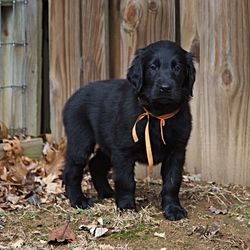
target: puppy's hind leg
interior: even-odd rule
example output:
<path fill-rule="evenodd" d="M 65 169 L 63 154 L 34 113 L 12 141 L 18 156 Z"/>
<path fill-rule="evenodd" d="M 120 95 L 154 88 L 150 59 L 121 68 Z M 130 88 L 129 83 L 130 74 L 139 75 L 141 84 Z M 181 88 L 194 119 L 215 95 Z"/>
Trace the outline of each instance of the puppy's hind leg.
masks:
<path fill-rule="evenodd" d="M 74 134 L 72 130 L 68 135 L 68 139 L 66 157 L 66 161 L 64 170 L 63 174 L 63 178 L 65 186 L 66 194 L 68 197 L 73 208 L 74 207 L 84 208 L 83 209 L 93 206 L 93 204 L 90 199 L 85 196 L 82 191 L 81 184 L 83 177 L 83 172 L 84 168 L 87 164 L 89 157 L 92 152 L 94 148 L 94 142 L 92 139 L 91 135 L 88 131 L 82 130 L 79 134 L 79 130 Z"/>
<path fill-rule="evenodd" d="M 98 193 L 98 197 L 101 199 L 113 197 L 114 196 L 114 192 L 110 186 L 107 177 L 107 175 L 111 167 L 111 163 L 110 158 L 99 149 L 98 149 L 95 155 L 89 162 L 89 167 L 92 179 L 94 186 Z"/>

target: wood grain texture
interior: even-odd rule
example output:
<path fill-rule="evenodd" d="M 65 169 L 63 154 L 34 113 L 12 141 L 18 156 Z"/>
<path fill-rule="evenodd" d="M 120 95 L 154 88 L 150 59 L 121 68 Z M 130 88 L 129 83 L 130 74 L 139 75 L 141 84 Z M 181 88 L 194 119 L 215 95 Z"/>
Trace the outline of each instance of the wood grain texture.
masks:
<path fill-rule="evenodd" d="M 33 135 L 40 135 L 41 117 L 41 99 L 42 69 L 42 11 L 42 0 L 32 0 L 28 2 L 26 13 L 26 20 L 27 40 L 28 44 L 27 48 L 27 57 L 24 62 L 26 70 L 26 75 L 24 79 L 27 85 L 26 92 L 26 99 L 25 106 L 26 104 L 25 113 L 25 122 L 27 129 L 27 133 Z"/>
<path fill-rule="evenodd" d="M 144 47 L 150 43 L 160 40 L 166 39 L 173 40 L 175 39 L 175 0 L 122 0 L 120 1 L 121 23 L 120 27 L 121 39 L 121 52 L 120 73 L 120 77 L 125 77 L 128 68 L 134 56 L 135 51 L 139 48 Z"/>
<path fill-rule="evenodd" d="M 0 49 L 0 85 L 3 89 L 0 89 L 0 120 L 4 121 L 4 122 L 9 129 L 12 125 L 11 108 L 11 101 L 12 89 L 6 87 L 12 83 L 13 79 L 12 80 L 13 62 L 14 48 L 11 46 L 2 46 Z M 13 13 L 12 8 L 1 7 L 6 10 L 1 12 L 1 20 L 2 24 L 1 33 L 1 42 L 5 43 L 12 41 L 12 33 L 13 29 L 12 28 Z M 6 65 L 6 67 L 3 66 Z"/>
<path fill-rule="evenodd" d="M 7 125 L 10 129 L 10 133 L 19 133 L 22 129 L 27 128 L 26 133 L 33 135 L 38 135 L 40 132 L 40 100 L 41 72 L 41 64 L 37 63 L 41 60 L 41 42 L 42 26 L 41 22 L 42 18 L 42 1 L 30 0 L 27 5 L 26 5 L 21 2 L 17 2 L 7 7 L 2 7 L 2 15 L 1 19 L 2 23 L 1 41 L 4 43 L 18 43 L 21 45 L 3 45 L 0 49 L 0 62 L 1 66 L 0 75 L 0 86 L 5 88 L 0 90 L 1 107 L 0 110 L 0 119 L 4 120 Z M 27 42 L 27 46 L 23 46 L 24 42 Z M 26 85 L 26 88 L 22 88 L 22 85 Z"/>
<path fill-rule="evenodd" d="M 120 70 L 121 58 L 121 48 L 120 50 L 121 45 L 120 40 L 121 42 L 120 25 L 121 21 L 120 6 L 120 1 L 114 0 L 110 0 L 109 3 L 109 32 L 110 55 L 110 66 L 111 64 L 110 71 L 110 78 L 116 79 L 121 78 Z"/>
<path fill-rule="evenodd" d="M 249 86 L 250 76 L 250 19 L 249 15 L 250 11 L 250 3 L 246 0 L 239 1 L 235 0 L 207 1 L 200 1 L 200 4 L 194 4 L 199 1 L 186 1 L 181 1 L 183 18 L 182 21 L 182 42 L 187 49 L 192 49 L 196 37 L 200 38 L 198 40 L 200 57 L 199 68 L 199 75 L 196 84 L 199 86 L 196 92 L 199 98 L 194 97 L 194 105 L 198 106 L 194 120 L 196 124 L 196 145 L 190 146 L 190 154 L 194 159 L 188 162 L 188 166 L 197 159 L 201 168 L 202 177 L 206 180 L 210 180 L 222 183 L 237 183 L 250 186 L 250 169 L 249 165 L 250 157 L 250 90 Z M 189 27 L 188 22 L 194 15 L 196 16 L 193 23 L 194 27 L 189 34 L 183 30 Z M 189 13 L 190 9 L 193 15 Z"/>
<path fill-rule="evenodd" d="M 76 0 L 72 1 L 68 0 L 49 0 L 49 40 L 50 62 L 50 97 L 51 119 L 51 129 L 56 141 L 60 141 L 64 133 L 62 122 L 62 110 L 66 101 L 80 86 L 80 58 L 81 54 L 80 47 L 80 0 Z"/>
<path fill-rule="evenodd" d="M 81 35 L 82 40 L 81 47 L 82 45 L 83 75 L 83 83 L 87 83 L 91 81 L 98 80 L 109 79 L 109 53 L 108 36 L 109 38 L 108 29 L 108 1 L 104 0 L 82 0 L 81 16 L 82 26 L 82 30 Z"/>
<path fill-rule="evenodd" d="M 200 93 L 201 89 L 200 80 L 200 67 L 199 63 L 200 47 L 200 20 L 201 16 L 199 11 L 201 0 L 181 0 L 180 5 L 181 41 L 182 47 L 193 54 L 194 62 L 196 69 L 196 81 L 194 85 L 193 96 L 194 96 L 190 103 L 193 120 L 193 127 L 187 149 L 185 168 L 191 173 L 197 174 L 201 173 L 201 153 L 199 149 L 197 151 L 197 147 L 201 142 L 201 134 L 199 133 L 200 123 L 200 101 L 201 96 Z"/>

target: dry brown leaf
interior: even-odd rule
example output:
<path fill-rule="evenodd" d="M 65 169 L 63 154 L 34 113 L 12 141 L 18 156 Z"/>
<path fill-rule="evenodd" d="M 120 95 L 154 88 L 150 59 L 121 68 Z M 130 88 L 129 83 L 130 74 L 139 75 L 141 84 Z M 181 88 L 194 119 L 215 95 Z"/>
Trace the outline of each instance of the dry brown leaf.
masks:
<path fill-rule="evenodd" d="M 6 151 L 10 151 L 12 148 L 10 144 L 6 142 L 3 146 L 3 150 Z"/>
<path fill-rule="evenodd" d="M 14 165 L 16 162 L 16 160 L 20 158 L 22 154 L 22 149 L 20 140 L 16 139 L 12 140 L 8 140 L 4 139 L 3 142 L 3 149 L 5 153 L 5 158 L 7 162 Z"/>
<path fill-rule="evenodd" d="M 20 198 L 19 196 L 12 194 L 8 194 L 6 198 L 6 201 L 8 201 L 12 203 L 13 204 L 17 204 Z"/>
<path fill-rule="evenodd" d="M 64 190 L 62 188 L 62 183 L 61 181 L 58 183 L 49 183 L 46 187 L 46 191 L 47 193 L 56 194 L 64 193 Z"/>
<path fill-rule="evenodd" d="M 26 156 L 22 156 L 21 159 L 22 163 L 26 166 L 30 165 L 32 163 L 32 159 Z"/>
<path fill-rule="evenodd" d="M 54 139 L 52 134 L 45 134 L 46 141 L 51 145 L 53 144 Z"/>
<path fill-rule="evenodd" d="M 204 225 L 200 225 L 198 226 L 194 226 L 192 232 L 188 235 L 193 235 L 191 234 L 195 233 L 201 236 L 201 237 L 210 238 L 210 239 L 216 237 L 216 238 L 219 237 L 219 238 L 223 236 L 223 235 L 220 229 L 217 225 L 213 225 L 209 226 L 210 225 L 202 226 Z"/>
<path fill-rule="evenodd" d="M 51 232 L 48 238 L 48 243 L 51 244 L 55 244 L 57 242 L 70 243 L 75 241 L 76 240 L 76 236 L 74 232 L 71 229 L 69 225 L 69 223 L 67 223 L 57 228 Z"/>
<path fill-rule="evenodd" d="M 7 178 L 8 180 L 9 181 L 14 183 L 25 184 L 26 180 L 26 178 L 28 171 L 26 167 L 21 164 L 17 164 L 13 166 L 9 166 L 9 173 Z"/>
<path fill-rule="evenodd" d="M 67 140 L 63 140 L 58 147 L 58 149 L 53 148 L 47 149 L 47 152 L 46 159 L 48 163 L 46 166 L 46 173 L 49 174 L 53 174 L 59 177 L 61 174 L 62 170 L 64 166 L 65 160 L 66 141 Z"/>
<path fill-rule="evenodd" d="M 56 157 L 56 153 L 57 153 L 56 149 L 52 148 L 51 148 L 49 144 L 46 144 L 44 148 L 43 152 L 45 155 L 45 157 L 48 163 L 50 163 L 54 161 Z"/>
<path fill-rule="evenodd" d="M 49 175 L 44 178 L 43 177 L 43 182 L 47 185 L 54 182 L 54 181 L 59 177 L 53 174 L 49 174 Z"/>
<path fill-rule="evenodd" d="M 17 156 L 22 154 L 22 149 L 20 140 L 16 139 L 12 140 L 3 140 L 3 141 L 5 145 L 3 147 L 4 151 L 12 151 L 13 154 Z"/>
<path fill-rule="evenodd" d="M 7 168 L 4 166 L 0 164 L 0 180 L 7 181 Z"/>
<path fill-rule="evenodd" d="M 222 214 L 227 214 L 228 210 L 226 209 L 220 209 L 213 207 L 215 206 L 210 206 L 209 209 L 211 212 L 217 214 L 215 215 Z"/>

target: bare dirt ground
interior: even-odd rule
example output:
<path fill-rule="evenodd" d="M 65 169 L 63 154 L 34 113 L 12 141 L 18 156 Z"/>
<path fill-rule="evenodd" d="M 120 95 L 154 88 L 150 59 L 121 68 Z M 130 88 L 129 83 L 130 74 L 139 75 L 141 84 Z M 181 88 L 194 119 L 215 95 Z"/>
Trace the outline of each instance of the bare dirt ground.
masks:
<path fill-rule="evenodd" d="M 0 249 L 73 249 L 77 250 L 84 249 L 98 249 L 102 250 L 125 249 L 153 249 L 157 250 L 180 249 L 195 249 L 199 250 L 208 249 L 250 249 L 250 188 L 232 185 L 224 186 L 198 181 L 191 176 L 185 175 L 180 194 L 182 204 L 188 211 L 188 219 L 175 222 L 165 220 L 160 209 L 160 199 L 161 181 L 155 181 L 149 182 L 137 181 L 137 204 L 139 212 L 130 212 L 120 213 L 116 210 L 113 198 L 102 201 L 97 201 L 93 208 L 86 210 L 71 208 L 68 201 L 65 197 L 60 177 L 63 164 L 64 144 L 57 146 L 46 143 L 44 150 L 44 158 L 39 161 L 32 160 L 23 156 L 18 140 L 14 141 L 6 141 L 4 148 L 6 156 L 0 163 Z M 87 175 L 83 182 L 83 187 L 89 196 L 95 198 L 96 194 L 92 186 L 90 177 Z"/>
<path fill-rule="evenodd" d="M 160 249 L 250 249 L 250 194 L 247 188 L 231 186 L 224 187 L 212 184 L 188 181 L 184 182 L 181 192 L 182 203 L 189 213 L 189 219 L 173 222 L 164 219 L 159 206 L 160 202 L 159 193 L 161 188 L 159 184 L 139 182 L 137 186 L 137 202 L 140 209 L 138 213 L 130 212 L 121 214 L 116 211 L 113 199 L 97 202 L 94 208 L 88 210 L 72 209 L 63 195 L 50 195 L 45 202 L 38 206 L 27 204 L 13 206 L 0 212 L 0 249 L 10 249 L 18 247 L 22 249 Z M 75 241 L 66 244 L 65 242 L 48 244 L 48 238 L 52 231 L 65 223 L 72 230 L 76 237 Z M 108 230 L 104 235 L 98 238 L 86 228 L 92 224 L 100 228 L 104 228 Z M 69 235 L 68 240 L 71 240 Z"/>

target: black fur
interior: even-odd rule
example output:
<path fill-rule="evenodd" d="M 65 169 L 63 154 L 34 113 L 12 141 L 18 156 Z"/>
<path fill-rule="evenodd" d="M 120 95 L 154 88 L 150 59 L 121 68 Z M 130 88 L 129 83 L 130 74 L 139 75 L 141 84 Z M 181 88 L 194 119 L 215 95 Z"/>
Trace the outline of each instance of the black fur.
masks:
<path fill-rule="evenodd" d="M 176 115 L 166 122 L 164 129 L 164 137 L 167 141 L 165 146 L 160 138 L 159 120 L 150 117 L 150 134 L 154 163 L 162 163 L 161 172 L 163 180 L 162 197 L 162 206 L 166 219 L 177 220 L 187 217 L 187 212 L 180 204 L 178 195 L 182 179 L 182 172 L 185 159 L 185 152 L 191 129 L 191 116 L 188 102 L 192 93 L 193 84 L 195 80 L 195 71 L 192 60 L 192 56 L 175 43 L 168 41 L 159 41 L 139 50 L 128 71 L 127 79 L 117 80 L 98 81 L 81 88 L 69 99 L 64 108 L 63 117 L 68 143 L 66 157 L 66 163 L 64 171 L 64 180 L 67 195 L 73 207 L 86 208 L 94 204 L 82 193 L 81 186 L 84 168 L 88 163 L 95 188 L 98 192 L 100 198 L 112 197 L 113 192 L 107 180 L 107 173 L 112 165 L 115 184 L 115 196 L 117 207 L 121 209 L 135 209 L 135 196 L 134 165 L 136 161 L 147 163 L 147 159 L 144 138 L 146 119 L 139 122 L 137 126 L 137 133 L 140 141 L 135 144 L 132 138 L 132 128 L 138 116 L 143 112 L 143 106 L 155 115 L 160 115 L 171 112 L 179 108 L 180 110 Z M 97 143 L 100 148 L 89 162 L 89 158 Z"/>

